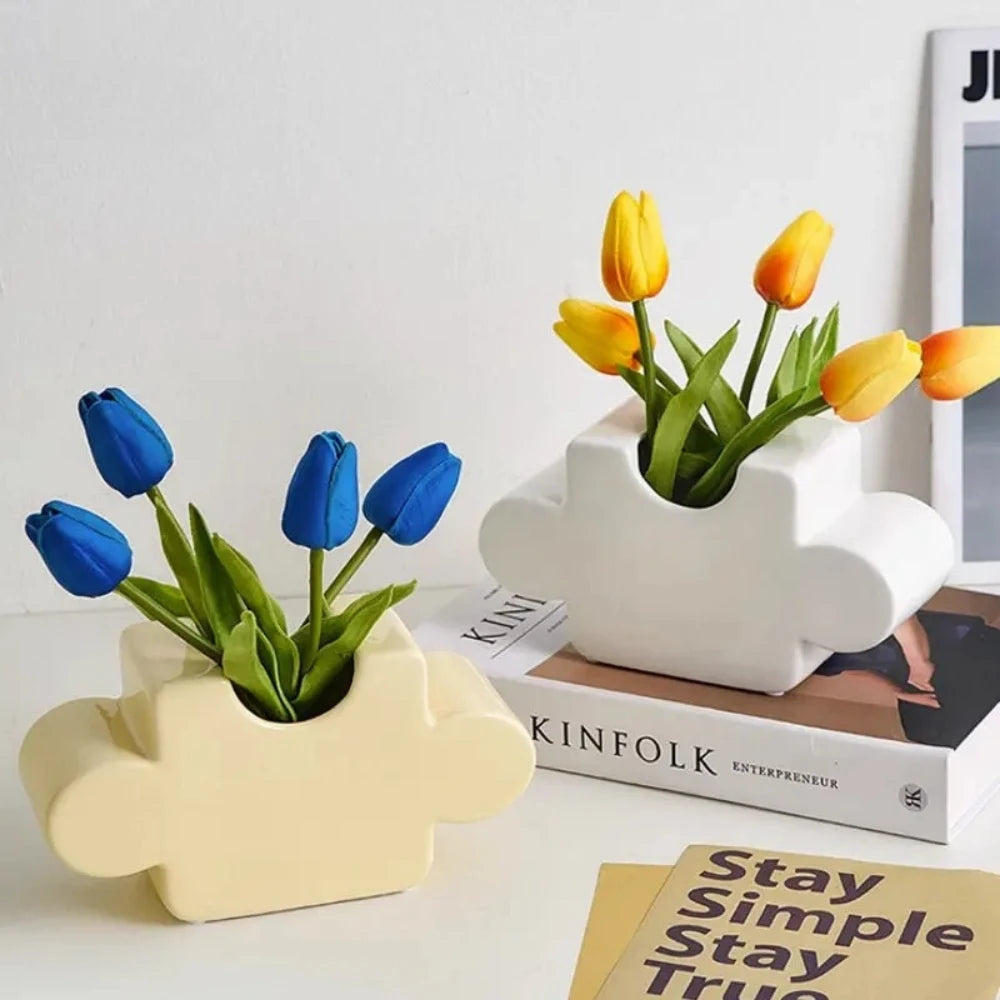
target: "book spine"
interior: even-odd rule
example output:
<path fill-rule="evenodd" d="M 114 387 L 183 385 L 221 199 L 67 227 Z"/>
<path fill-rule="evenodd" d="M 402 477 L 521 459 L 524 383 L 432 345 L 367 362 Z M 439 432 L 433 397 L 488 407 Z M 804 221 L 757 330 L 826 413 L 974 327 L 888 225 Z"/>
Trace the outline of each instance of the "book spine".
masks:
<path fill-rule="evenodd" d="M 539 766 L 723 800 L 943 843 L 950 838 L 947 786 L 949 752 L 939 748 L 823 730 L 653 699 L 643 699 L 535 678 L 493 676 L 492 682 L 533 737 Z"/>

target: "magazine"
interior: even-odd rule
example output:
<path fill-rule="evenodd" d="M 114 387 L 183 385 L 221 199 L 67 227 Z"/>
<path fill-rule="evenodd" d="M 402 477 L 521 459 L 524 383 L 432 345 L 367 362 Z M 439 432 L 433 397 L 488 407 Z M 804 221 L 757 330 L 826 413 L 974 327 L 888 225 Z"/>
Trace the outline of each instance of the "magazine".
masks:
<path fill-rule="evenodd" d="M 569 645 L 567 605 L 540 596 L 516 594 L 489 581 L 470 590 L 414 632 L 422 649 L 448 649 L 469 657 L 483 670 L 531 734 L 542 766 L 717 798 L 947 843 L 990 797 L 1000 776 L 995 751 L 1000 735 L 1000 596 L 946 587 L 880 645 L 862 652 L 834 654 L 799 686 L 779 697 L 587 661 Z"/>
<path fill-rule="evenodd" d="M 911 868 L 736 847 L 699 846 L 688 848 L 664 880 L 637 929 L 597 992 L 595 1000 L 637 1000 L 653 996 L 691 1000 L 858 1000 L 862 997 L 915 1000 L 940 1000 L 944 995 L 969 1000 L 995 1000 L 1000 982 L 1000 955 L 995 947 L 1000 920 L 995 901 L 1000 885 L 999 876 L 977 871 Z"/>

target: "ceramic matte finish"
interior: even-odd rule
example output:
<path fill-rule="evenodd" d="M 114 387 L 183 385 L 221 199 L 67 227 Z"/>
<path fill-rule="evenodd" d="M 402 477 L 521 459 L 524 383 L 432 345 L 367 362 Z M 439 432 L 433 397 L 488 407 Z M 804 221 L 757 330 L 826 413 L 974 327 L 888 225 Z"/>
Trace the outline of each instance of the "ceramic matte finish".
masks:
<path fill-rule="evenodd" d="M 942 585 L 953 564 L 953 541 L 941 516 L 921 502 L 903 494 L 862 492 L 860 478 L 860 437 L 857 429 L 830 417 L 814 417 L 797 422 L 743 462 L 731 493 L 711 509 L 688 509 L 663 500 L 641 479 L 635 458 L 643 420 L 640 402 L 623 405 L 570 443 L 562 460 L 489 509 L 480 531 L 480 548 L 489 570 L 501 583 L 522 593 L 567 599 L 574 645 L 590 659 L 708 682 L 774 693 L 785 692 L 813 671 L 833 650 L 857 651 L 880 643 Z"/>
<path fill-rule="evenodd" d="M 247 712 L 220 671 L 155 624 L 134 625 L 122 634 L 123 696 L 119 699 L 86 699 L 66 703 L 41 717 L 26 735 L 20 755 L 21 777 L 54 852 L 72 868 L 93 876 L 119 876 L 147 869 L 166 908 L 181 920 L 203 921 L 388 893 L 419 884 L 432 864 L 434 822 L 478 820 L 500 811 L 526 788 L 534 769 L 534 749 L 528 735 L 485 678 L 465 659 L 452 653 L 423 654 L 394 612 L 387 612 L 357 653 L 354 683 L 343 702 L 321 716 L 292 726 L 265 721 Z"/>

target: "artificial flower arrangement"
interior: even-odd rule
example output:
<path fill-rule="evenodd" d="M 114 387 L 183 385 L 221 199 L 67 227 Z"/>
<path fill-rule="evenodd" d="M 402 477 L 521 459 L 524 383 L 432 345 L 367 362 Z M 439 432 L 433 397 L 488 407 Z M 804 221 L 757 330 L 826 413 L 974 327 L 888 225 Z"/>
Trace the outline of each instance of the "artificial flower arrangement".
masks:
<path fill-rule="evenodd" d="M 171 444 L 155 420 L 120 388 L 84 395 L 78 408 L 96 466 L 107 484 L 128 498 L 145 494 L 154 508 L 165 558 L 177 581 L 170 584 L 131 575 L 132 553 L 122 532 L 92 512 L 55 500 L 27 518 L 28 536 L 59 583 L 73 594 L 94 598 L 116 591 L 151 621 L 125 628 L 121 640 L 122 694 L 120 698 L 83 698 L 54 707 L 33 724 L 21 745 L 20 775 L 54 853 L 76 871 L 112 877 L 146 870 L 165 907 L 182 920 L 203 921 L 383 894 L 417 885 L 431 869 L 435 823 L 479 820 L 499 812 L 525 789 L 534 770 L 534 749 L 528 733 L 472 663 L 461 655 L 422 651 L 391 607 L 412 592 L 416 582 L 390 586 L 348 601 L 342 593 L 382 536 L 404 546 L 419 543 L 435 528 L 456 488 L 462 464 L 442 442 L 422 448 L 383 473 L 360 501 L 356 446 L 332 431 L 314 436 L 291 476 L 281 526 L 289 541 L 308 550 L 310 607 L 306 620 L 294 631 L 247 558 L 208 526 L 198 508 L 190 506 L 190 535 L 179 525 L 159 486 L 174 462 Z M 324 577 L 325 554 L 351 538 L 361 511 L 371 528 L 328 585 Z"/>
<path fill-rule="evenodd" d="M 912 496 L 865 491 L 861 479 L 861 439 L 856 424 L 877 414 L 915 379 L 932 399 L 961 399 L 1000 376 L 1000 326 L 969 327 L 937 333 L 917 343 L 899 329 L 838 351 L 840 311 L 837 306 L 790 331 L 766 384 L 761 377 L 779 315 L 805 306 L 812 295 L 834 231 L 819 213 L 809 210 L 794 220 L 760 256 L 752 280 L 764 303 L 763 318 L 737 390 L 722 374 L 740 335 L 738 323 L 704 347 L 669 319 L 663 328 L 686 376 L 679 382 L 657 364 L 646 302 L 664 290 L 670 261 L 653 197 L 621 192 L 607 212 L 600 268 L 606 292 L 632 309 L 576 299 L 562 301 L 554 332 L 594 370 L 623 378 L 636 395 L 569 441 L 561 458 L 491 506 L 480 528 L 480 551 L 492 575 L 508 589 L 566 601 L 572 645 L 589 660 L 778 695 L 802 681 L 832 652 L 875 647 L 940 588 L 954 566 L 954 541 L 940 514 Z"/>
<path fill-rule="evenodd" d="M 607 216 L 601 258 L 602 283 L 613 300 L 631 304 L 632 314 L 606 304 L 573 299 L 562 301 L 554 331 L 585 361 L 599 372 L 620 375 L 645 402 L 645 430 L 637 457 L 644 478 L 659 495 L 683 506 L 711 507 L 729 492 L 742 461 L 794 422 L 830 409 L 844 421 L 865 421 L 883 409 L 916 378 L 932 400 L 962 399 L 1000 377 L 1000 326 L 972 326 L 936 333 L 917 343 L 898 330 L 855 344 L 838 354 L 839 308 L 835 304 L 821 322 L 817 316 L 790 333 L 768 386 L 764 407 L 753 412 L 753 394 L 779 313 L 797 310 L 810 300 L 833 234 L 832 226 L 816 211 L 807 211 L 794 220 L 761 255 L 753 275 L 754 287 L 765 303 L 763 317 L 738 394 L 721 373 L 738 340 L 738 321 L 706 350 L 668 319 L 663 326 L 688 378 L 683 388 L 656 361 L 646 301 L 661 293 L 669 275 L 669 258 L 655 201 L 650 194 L 621 192 L 614 200 Z"/>
<path fill-rule="evenodd" d="M 327 710 L 343 698 L 349 688 L 354 654 L 383 612 L 412 593 L 417 581 L 393 585 L 359 597 L 334 615 L 331 606 L 384 535 L 402 546 L 421 542 L 438 523 L 457 486 L 462 462 L 442 443 L 429 444 L 391 467 L 370 487 L 361 510 L 372 527 L 329 585 L 324 586 L 324 555 L 352 537 L 359 520 L 358 450 L 337 432 L 315 434 L 294 471 L 287 492 L 281 526 L 286 539 L 309 550 L 310 613 L 302 626 L 291 632 L 280 605 L 265 588 L 249 559 L 218 534 L 210 531 L 198 507 L 189 505 L 190 538 L 172 511 L 159 487 L 175 460 L 171 444 L 157 421 L 122 389 L 110 388 L 82 396 L 78 408 L 93 459 L 104 482 L 127 498 L 145 494 L 154 508 L 164 555 L 177 585 L 131 575 L 133 553 L 123 533 L 98 515 L 62 501 L 51 501 L 26 519 L 26 533 L 61 586 L 74 595 L 93 598 L 115 592 L 219 666 L 249 708 L 263 718 L 285 723 L 307 719 Z"/>

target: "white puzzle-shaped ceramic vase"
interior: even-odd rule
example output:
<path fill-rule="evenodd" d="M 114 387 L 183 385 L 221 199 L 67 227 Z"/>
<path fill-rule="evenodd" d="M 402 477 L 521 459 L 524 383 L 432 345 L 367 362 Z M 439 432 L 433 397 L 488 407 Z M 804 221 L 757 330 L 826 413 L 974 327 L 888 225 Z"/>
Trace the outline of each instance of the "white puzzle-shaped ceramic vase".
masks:
<path fill-rule="evenodd" d="M 20 756 L 21 777 L 54 852 L 73 869 L 95 876 L 119 876 L 147 870 L 166 908 L 181 920 L 204 921 L 382 894 L 417 885 L 431 869 L 435 821 L 475 821 L 500 811 L 525 789 L 534 770 L 534 748 L 527 733 L 483 676 L 465 658 L 451 653 L 423 654 L 392 611 L 385 614 L 356 653 L 354 681 L 345 699 L 321 716 L 295 724 L 272 723 L 249 713 L 219 670 L 156 624 L 131 626 L 121 636 L 123 691 L 121 699 L 83 699 L 57 707 L 38 720 L 25 737 Z"/>
<path fill-rule="evenodd" d="M 701 681 L 771 693 L 783 693 L 811 674 L 832 651 L 860 651 L 880 643 L 942 585 L 953 566 L 953 539 L 944 521 L 933 509 L 908 495 L 862 491 L 859 430 L 831 417 L 811 417 L 795 423 L 742 463 L 732 490 L 717 506 L 689 509 L 660 498 L 638 473 L 637 448 L 643 429 L 643 405 L 637 400 L 619 408 L 568 444 L 565 458 L 493 506 L 481 526 L 480 549 L 489 571 L 500 583 L 523 594 L 567 600 L 572 641 L 581 654 L 592 660 Z"/>

